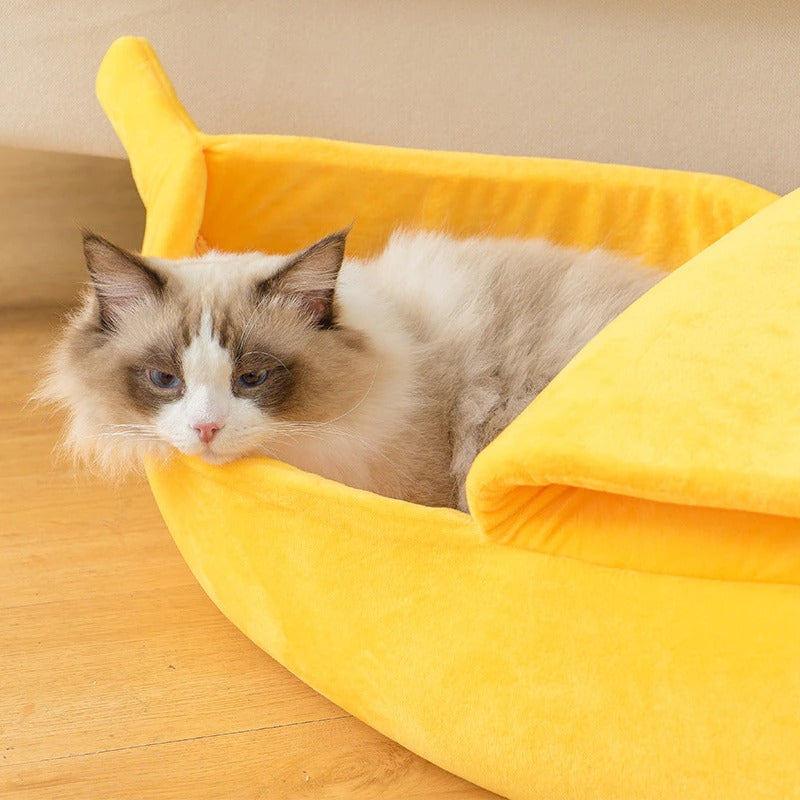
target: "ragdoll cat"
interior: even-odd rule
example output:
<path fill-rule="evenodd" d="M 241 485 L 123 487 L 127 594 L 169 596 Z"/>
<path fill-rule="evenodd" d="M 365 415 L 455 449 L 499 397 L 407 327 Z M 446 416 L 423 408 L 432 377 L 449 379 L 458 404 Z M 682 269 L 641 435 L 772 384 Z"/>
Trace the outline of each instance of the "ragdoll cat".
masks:
<path fill-rule="evenodd" d="M 169 454 L 173 448 L 217 464 L 253 454 L 265 454 L 349 485 L 417 503 L 465 508 L 464 481 L 473 459 L 546 385 L 585 343 L 664 275 L 602 250 L 584 252 L 537 240 L 475 238 L 459 240 L 431 233 L 396 233 L 381 254 L 370 260 L 344 259 L 346 232 L 335 233 L 294 256 L 210 253 L 198 258 L 170 261 L 131 254 L 92 234 L 85 234 L 84 248 L 91 281 L 82 306 L 70 321 L 56 351 L 41 395 L 69 409 L 68 443 L 75 453 L 108 469 L 133 465 L 144 453 Z"/>

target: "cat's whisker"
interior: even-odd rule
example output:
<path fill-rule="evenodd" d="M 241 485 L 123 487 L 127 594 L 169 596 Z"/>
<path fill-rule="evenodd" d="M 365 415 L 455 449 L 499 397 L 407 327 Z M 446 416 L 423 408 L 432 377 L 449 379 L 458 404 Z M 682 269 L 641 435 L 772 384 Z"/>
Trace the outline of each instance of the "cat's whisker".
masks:
<path fill-rule="evenodd" d="M 378 366 L 375 366 L 370 384 L 362 396 L 351 408 L 339 415 L 328 420 L 317 422 L 305 423 L 322 427 L 323 427 L 340 420 L 347 416 L 360 407 L 364 402 L 374 386 L 378 370 Z"/>
<path fill-rule="evenodd" d="M 156 434 L 157 432 L 155 428 L 151 429 L 125 428 L 119 428 L 119 429 L 108 431 L 100 431 L 102 432 L 111 434 L 124 433 L 139 433 Z"/>
<path fill-rule="evenodd" d="M 100 433 L 90 438 L 98 439 L 105 438 L 121 438 L 133 440 L 144 440 L 161 441 L 160 437 L 153 435 L 149 435 L 134 433 L 116 432 L 118 433 Z"/>
<path fill-rule="evenodd" d="M 337 421 L 343 418 L 359 408 L 364 402 L 374 387 L 379 367 L 376 363 L 370 383 L 360 400 L 352 407 L 347 411 L 340 415 L 330 420 L 326 421 L 325 425 Z"/>
<path fill-rule="evenodd" d="M 262 351 L 249 351 L 242 354 L 242 358 L 249 355 L 262 355 L 272 359 L 276 361 L 283 367 L 288 370 L 287 365 L 280 358 L 273 354 L 268 352 Z"/>
<path fill-rule="evenodd" d="M 126 430 L 156 431 L 157 429 L 156 425 L 150 424 L 127 423 L 125 424 L 104 424 L 101 429 Z"/>
<path fill-rule="evenodd" d="M 254 325 L 256 320 L 256 316 L 260 311 L 262 307 L 268 298 L 266 295 L 260 298 L 255 305 L 247 321 L 243 327 L 239 340 L 237 348 L 237 351 L 242 350 L 246 336 L 247 336 Z"/>
<path fill-rule="evenodd" d="M 300 434 L 312 438 L 320 438 L 327 433 L 332 433 L 343 438 L 352 440 L 369 449 L 370 453 L 381 458 L 390 465 L 395 466 L 395 462 L 386 455 L 375 442 L 353 431 L 332 424 L 328 422 L 316 422 L 292 423 L 292 431 L 282 430 L 276 430 L 277 425 L 284 425 L 288 423 L 273 423 L 269 430 L 278 435 L 291 435 L 295 441 Z"/>
<path fill-rule="evenodd" d="M 150 423 L 107 423 L 102 427 L 117 428 L 155 428 L 156 426 Z"/>

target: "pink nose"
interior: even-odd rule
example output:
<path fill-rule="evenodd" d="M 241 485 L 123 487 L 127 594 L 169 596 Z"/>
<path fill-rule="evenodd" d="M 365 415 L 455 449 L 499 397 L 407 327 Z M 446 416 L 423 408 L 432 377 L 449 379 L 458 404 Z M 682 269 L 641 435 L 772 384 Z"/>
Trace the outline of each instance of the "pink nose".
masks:
<path fill-rule="evenodd" d="M 207 444 L 211 442 L 216 434 L 223 426 L 221 423 L 199 423 L 192 426 L 197 432 L 199 438 L 202 443 Z"/>

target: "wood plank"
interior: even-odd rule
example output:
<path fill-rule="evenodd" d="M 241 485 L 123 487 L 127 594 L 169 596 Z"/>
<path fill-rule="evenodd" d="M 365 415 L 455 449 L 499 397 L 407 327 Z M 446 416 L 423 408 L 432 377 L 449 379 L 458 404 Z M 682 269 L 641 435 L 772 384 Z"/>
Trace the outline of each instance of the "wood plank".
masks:
<path fill-rule="evenodd" d="M 151 800 L 241 800 L 329 800 L 366 798 L 388 800 L 490 800 L 497 796 L 471 785 L 439 769 L 349 717 L 295 725 L 241 732 L 138 748 L 108 751 L 52 761 L 0 768 L 0 793 L 29 800 L 72 800 L 76 798 L 147 798 Z"/>
<path fill-rule="evenodd" d="M 94 751 L 211 735 L 230 730 L 258 728 L 344 715 L 338 707 L 311 691 L 250 642 L 220 614 L 196 584 L 182 587 L 164 587 L 145 592 L 91 596 L 6 610 L 0 619 L 0 639 L 3 643 L 3 672 L 13 679 L 14 693 L 0 692 L 0 717 L 4 722 L 3 738 L 13 743 L 4 763 L 54 758 Z"/>

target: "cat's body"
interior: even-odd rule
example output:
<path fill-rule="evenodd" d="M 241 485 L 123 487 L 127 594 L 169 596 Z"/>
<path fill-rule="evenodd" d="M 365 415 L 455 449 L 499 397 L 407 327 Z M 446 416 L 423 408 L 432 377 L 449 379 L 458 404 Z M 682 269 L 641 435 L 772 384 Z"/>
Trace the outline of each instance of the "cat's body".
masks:
<path fill-rule="evenodd" d="M 108 460 L 135 458 L 144 450 L 169 450 L 166 443 L 216 462 L 260 452 L 356 487 L 424 504 L 465 506 L 464 483 L 471 461 L 544 387 L 588 340 L 664 275 L 603 251 L 581 252 L 544 242 L 478 238 L 459 241 L 437 234 L 395 234 L 382 254 L 368 261 L 343 259 L 344 234 L 337 234 L 294 257 L 218 254 L 176 262 L 130 256 L 96 237 L 87 237 L 87 257 L 95 289 L 71 324 L 55 358 L 46 394 L 71 408 L 71 443 L 75 449 Z M 162 387 L 164 375 L 180 383 Z"/>

